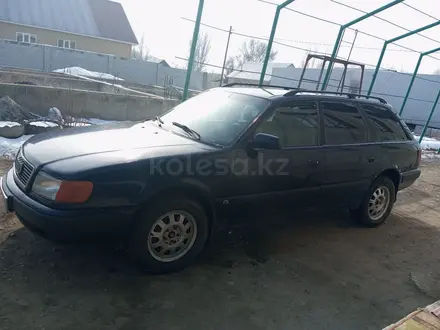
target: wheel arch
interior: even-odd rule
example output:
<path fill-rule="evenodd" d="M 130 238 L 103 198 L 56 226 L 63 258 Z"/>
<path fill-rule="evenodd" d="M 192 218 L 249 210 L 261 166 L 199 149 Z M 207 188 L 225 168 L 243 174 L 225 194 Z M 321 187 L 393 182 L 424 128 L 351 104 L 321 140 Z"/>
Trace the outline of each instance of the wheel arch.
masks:
<path fill-rule="evenodd" d="M 167 186 L 155 192 L 144 197 L 136 214 L 141 212 L 150 205 L 154 204 L 158 200 L 162 198 L 179 197 L 190 199 L 192 199 L 200 204 L 203 208 L 208 218 L 210 230 L 209 228 L 210 235 L 215 227 L 216 229 L 217 221 L 216 211 L 214 203 L 208 188 L 198 183 L 192 182 L 180 182 L 182 183 Z"/>
<path fill-rule="evenodd" d="M 376 179 L 382 176 L 388 177 L 393 183 L 395 187 L 395 197 L 394 195 L 395 199 L 399 188 L 399 186 L 401 179 L 401 175 L 399 171 L 395 168 L 391 168 L 383 171 L 376 177 Z"/>

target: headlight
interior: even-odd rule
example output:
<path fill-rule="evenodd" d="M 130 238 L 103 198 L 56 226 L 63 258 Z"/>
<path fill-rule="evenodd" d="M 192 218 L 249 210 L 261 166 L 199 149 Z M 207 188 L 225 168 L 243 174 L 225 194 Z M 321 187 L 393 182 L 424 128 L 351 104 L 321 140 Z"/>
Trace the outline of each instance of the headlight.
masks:
<path fill-rule="evenodd" d="M 93 183 L 86 181 L 64 181 L 56 179 L 49 175 L 43 172 L 39 172 L 36 177 L 33 184 L 32 189 L 33 192 L 49 200 L 59 203 L 84 203 L 90 196 L 93 189 Z"/>
<path fill-rule="evenodd" d="M 35 179 L 32 187 L 32 191 L 37 194 L 43 197 L 52 201 L 55 201 L 56 196 L 61 186 L 62 182 L 61 180 L 58 180 L 43 172 L 39 172 Z"/>

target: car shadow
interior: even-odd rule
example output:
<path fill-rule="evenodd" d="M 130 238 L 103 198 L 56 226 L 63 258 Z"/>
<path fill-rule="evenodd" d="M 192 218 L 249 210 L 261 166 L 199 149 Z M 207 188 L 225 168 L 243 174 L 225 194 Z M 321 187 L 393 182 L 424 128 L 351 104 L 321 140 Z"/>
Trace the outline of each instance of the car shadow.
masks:
<path fill-rule="evenodd" d="M 58 245 L 35 236 L 24 228 L 17 231 L 0 246 L 0 266 L 2 273 L 0 284 L 0 317 L 5 329 L 32 327 L 35 323 L 47 328 L 69 329 L 74 327 L 83 329 L 106 328 L 129 329 L 154 326 L 158 329 L 180 328 L 185 329 L 203 328 L 218 329 L 255 329 L 257 324 L 262 328 L 269 329 L 289 328 L 293 324 L 300 328 L 379 328 L 399 319 L 416 308 L 428 304 L 437 293 L 422 275 L 428 268 L 433 275 L 440 274 L 439 256 L 431 252 L 440 249 L 439 230 L 416 219 L 392 214 L 386 224 L 377 228 L 364 228 L 353 222 L 346 211 L 320 212 L 307 212 L 293 215 L 287 210 L 259 210 L 258 214 L 249 214 L 254 220 L 253 226 L 236 228 L 218 234 L 195 265 L 179 273 L 157 276 L 149 276 L 139 272 L 126 256 L 125 251 L 108 245 Z M 184 314 L 185 326 L 180 323 Z"/>

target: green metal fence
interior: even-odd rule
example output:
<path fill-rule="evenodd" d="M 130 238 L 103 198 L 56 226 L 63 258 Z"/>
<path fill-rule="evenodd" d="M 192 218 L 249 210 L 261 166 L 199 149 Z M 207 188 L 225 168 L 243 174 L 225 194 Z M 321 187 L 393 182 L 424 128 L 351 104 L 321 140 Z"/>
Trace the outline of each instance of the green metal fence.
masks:
<path fill-rule="evenodd" d="M 398 4 L 403 2 L 405 0 L 397 0 L 389 3 L 370 12 L 364 15 L 341 26 L 338 35 L 336 39 L 331 57 L 336 58 L 339 47 L 343 37 L 344 31 L 351 26 L 371 17 L 377 14 Z M 330 63 L 325 76 L 322 87 L 322 91 L 326 89 L 330 78 L 333 67 L 333 63 Z"/>
<path fill-rule="evenodd" d="M 374 73 L 373 76 L 368 92 L 368 95 L 371 95 L 377 76 L 384 56 L 388 45 L 397 41 L 408 37 L 418 33 L 434 27 L 440 25 L 440 21 L 439 21 L 426 25 L 420 28 L 413 30 L 394 38 L 385 41 Z"/>
<path fill-rule="evenodd" d="M 412 76 L 411 79 L 408 89 L 406 93 L 400 110 L 399 115 L 402 115 L 404 109 L 406 104 L 412 88 L 419 69 L 422 61 L 424 57 L 435 52 L 440 51 L 440 47 L 424 52 L 420 54 L 419 58 Z"/>

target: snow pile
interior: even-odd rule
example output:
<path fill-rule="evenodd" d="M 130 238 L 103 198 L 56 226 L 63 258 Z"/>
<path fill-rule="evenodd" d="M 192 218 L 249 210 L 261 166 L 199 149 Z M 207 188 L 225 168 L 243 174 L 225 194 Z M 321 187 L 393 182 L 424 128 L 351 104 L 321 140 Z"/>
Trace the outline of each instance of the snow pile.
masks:
<path fill-rule="evenodd" d="M 21 124 L 17 122 L 5 121 L 0 121 L 0 127 L 11 127 L 20 126 Z"/>
<path fill-rule="evenodd" d="M 64 124 L 64 120 L 61 112 L 58 108 L 54 107 L 53 107 L 49 109 L 47 118 L 55 122 L 60 124 Z"/>
<path fill-rule="evenodd" d="M 75 76 L 83 76 L 88 77 L 105 79 L 112 80 L 120 80 L 122 81 L 124 79 L 119 78 L 107 73 L 105 73 L 90 71 L 80 67 L 66 67 L 68 68 L 59 69 L 52 71 L 58 73 L 62 73 Z"/>
<path fill-rule="evenodd" d="M 434 139 L 435 138 L 424 137 L 421 142 L 421 148 L 425 150 L 439 150 L 440 148 L 440 140 Z M 414 138 L 418 141 L 420 138 L 420 136 L 414 135 Z"/>
<path fill-rule="evenodd" d="M 44 121 L 32 121 L 34 122 L 30 122 L 29 125 L 40 127 L 56 127 L 60 126 L 58 124 L 54 122 Z"/>
<path fill-rule="evenodd" d="M 15 139 L 9 139 L 2 137 L 0 137 L 0 157 L 2 157 L 11 160 L 15 159 L 15 157 L 18 151 L 22 144 L 28 140 L 29 138 L 33 136 L 34 135 L 24 135 L 20 137 Z"/>

